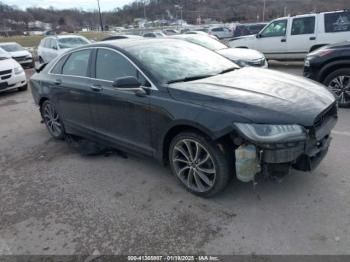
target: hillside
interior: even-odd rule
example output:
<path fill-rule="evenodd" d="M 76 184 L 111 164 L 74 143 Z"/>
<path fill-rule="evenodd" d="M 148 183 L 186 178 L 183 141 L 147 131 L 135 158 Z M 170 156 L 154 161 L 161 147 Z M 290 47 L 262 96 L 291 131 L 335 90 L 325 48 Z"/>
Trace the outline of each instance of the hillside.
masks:
<path fill-rule="evenodd" d="M 239 21 L 245 22 L 252 21 L 263 21 L 263 0 L 141 0 L 136 0 L 130 4 L 104 13 L 102 15 L 104 25 L 124 26 L 133 23 L 135 18 L 146 18 L 150 20 L 165 19 L 176 19 L 181 17 L 181 6 L 183 18 L 190 23 L 196 23 L 199 16 L 203 19 L 209 18 L 224 22 Z M 31 30 L 30 25 L 33 21 L 38 21 L 51 24 L 53 28 L 63 28 L 66 32 L 80 30 L 85 27 L 94 30 L 99 27 L 99 19 L 97 11 L 84 11 L 81 9 L 59 10 L 51 8 L 47 9 L 33 7 L 22 10 L 15 6 L 11 6 L 4 4 L 0 2 L 0 34 L 4 35 L 20 33 L 24 31 Z M 349 0 L 266 0 L 266 5 L 265 20 L 268 21 L 274 18 L 289 14 L 293 15 L 315 11 L 328 11 L 340 9 L 350 8 Z"/>
<path fill-rule="evenodd" d="M 180 10 L 175 8 L 175 4 L 183 6 L 183 15 L 184 19 L 194 24 L 197 17 L 206 18 L 212 18 L 223 21 L 236 21 L 240 20 L 247 21 L 256 21 L 258 17 L 262 21 L 263 0 L 181 0 L 149 0 L 146 5 L 146 16 L 152 20 L 157 19 L 175 17 L 180 17 Z M 292 15 L 315 11 L 328 11 L 340 9 L 350 8 L 349 0 L 266 0 L 266 11 L 265 20 L 270 20 L 277 17 L 283 16 L 285 12 Z M 136 17 L 144 17 L 144 1 L 135 1 L 135 2 L 118 10 L 116 19 L 121 23 L 130 22 Z"/>

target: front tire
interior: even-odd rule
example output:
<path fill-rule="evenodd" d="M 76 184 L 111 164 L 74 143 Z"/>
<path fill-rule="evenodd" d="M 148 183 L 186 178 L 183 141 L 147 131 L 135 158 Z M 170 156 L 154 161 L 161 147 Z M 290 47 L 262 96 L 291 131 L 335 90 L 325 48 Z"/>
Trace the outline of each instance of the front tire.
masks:
<path fill-rule="evenodd" d="M 173 173 L 187 190 L 196 195 L 203 197 L 211 197 L 224 190 L 232 176 L 233 166 L 233 159 L 230 160 L 228 152 L 222 151 L 224 147 L 220 147 L 217 143 L 209 141 L 202 135 L 192 132 L 187 132 L 185 133 L 181 133 L 172 140 L 169 151 L 169 162 Z"/>
<path fill-rule="evenodd" d="M 350 105 L 350 68 L 342 68 L 344 69 L 339 69 L 333 72 L 326 77 L 323 83 L 327 86 L 330 91 L 334 94 L 338 101 L 339 107 L 349 107 Z"/>
<path fill-rule="evenodd" d="M 41 108 L 41 113 L 45 124 L 48 130 L 53 138 L 62 140 L 65 136 L 65 132 L 64 127 L 59 115 L 56 110 L 53 104 L 48 100 L 43 103 L 43 104 Z"/>

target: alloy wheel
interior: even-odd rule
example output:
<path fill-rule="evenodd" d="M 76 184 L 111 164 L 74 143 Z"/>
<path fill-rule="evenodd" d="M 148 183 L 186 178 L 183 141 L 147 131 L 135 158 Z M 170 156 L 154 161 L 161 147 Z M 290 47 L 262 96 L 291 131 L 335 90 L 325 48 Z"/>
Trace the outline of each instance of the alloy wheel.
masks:
<path fill-rule="evenodd" d="M 178 141 L 173 149 L 172 160 L 173 164 L 176 174 L 181 181 L 190 189 L 196 192 L 202 193 L 207 192 L 212 189 L 215 183 L 216 177 L 216 170 L 214 162 L 212 157 L 207 149 L 203 145 L 196 141 L 192 139 L 183 139 Z"/>
<path fill-rule="evenodd" d="M 55 109 L 51 103 L 45 103 L 44 107 L 42 112 L 44 120 L 49 131 L 54 137 L 59 137 L 62 135 L 63 131 L 62 125 L 60 121 L 59 116 L 55 110 Z"/>
<path fill-rule="evenodd" d="M 348 103 L 350 99 L 350 74 L 349 76 L 345 75 L 340 75 L 331 80 L 328 86 L 331 91 L 333 92 L 337 99 L 338 99 L 339 103 L 343 105 Z"/>

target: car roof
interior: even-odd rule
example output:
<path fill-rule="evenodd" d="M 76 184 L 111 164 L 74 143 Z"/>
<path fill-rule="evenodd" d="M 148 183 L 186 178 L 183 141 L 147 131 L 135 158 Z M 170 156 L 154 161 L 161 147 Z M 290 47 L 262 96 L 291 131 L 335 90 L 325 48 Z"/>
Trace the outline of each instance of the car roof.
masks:
<path fill-rule="evenodd" d="M 207 36 L 208 35 L 196 34 L 181 34 L 179 35 L 175 35 L 167 36 L 167 38 L 172 39 L 187 39 L 191 38 L 194 39 L 192 38 L 203 39 L 208 39 L 208 38 L 212 39 L 209 35 Z"/>
<path fill-rule="evenodd" d="M 78 37 L 80 38 L 84 36 L 77 35 L 69 34 L 67 35 L 55 35 L 45 37 L 47 38 L 54 38 L 61 39 L 65 38 Z"/>
<path fill-rule="evenodd" d="M 131 39 L 127 39 L 113 40 L 96 43 L 84 46 L 85 48 L 88 46 L 96 47 L 106 45 L 108 45 L 123 49 L 127 51 L 128 51 L 129 48 L 138 47 L 142 47 L 146 46 L 151 43 L 155 44 L 156 43 L 162 43 L 171 41 L 174 42 L 179 42 L 183 43 L 184 41 L 180 39 L 169 38 L 167 37 L 165 38 L 151 38 L 153 39 L 145 38 L 140 38 L 142 39 L 137 38 Z"/>
<path fill-rule="evenodd" d="M 19 44 L 16 42 L 2 42 L 4 43 L 0 43 L 0 46 L 8 45 Z"/>

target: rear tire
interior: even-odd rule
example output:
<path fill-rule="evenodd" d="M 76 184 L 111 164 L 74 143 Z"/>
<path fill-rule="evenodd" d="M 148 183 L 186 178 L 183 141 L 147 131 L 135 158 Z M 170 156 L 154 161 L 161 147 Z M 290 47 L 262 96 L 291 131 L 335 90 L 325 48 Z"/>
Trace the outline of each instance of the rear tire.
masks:
<path fill-rule="evenodd" d="M 56 110 L 53 104 L 48 100 L 47 100 L 42 104 L 41 109 L 41 113 L 45 124 L 48 130 L 52 137 L 56 139 L 63 140 L 65 137 L 65 130 L 62 122 L 59 115 Z"/>
<path fill-rule="evenodd" d="M 328 88 L 335 96 L 338 101 L 339 107 L 349 107 L 350 105 L 350 68 L 343 68 L 335 71 L 331 73 L 327 76 L 323 82 Z"/>
<path fill-rule="evenodd" d="M 233 162 L 234 160 L 229 157 L 230 153 L 217 143 L 210 141 L 203 136 L 193 132 L 187 132 L 185 133 L 181 133 L 172 140 L 169 151 L 169 161 L 171 169 L 173 173 L 187 190 L 196 195 L 207 198 L 212 197 L 224 190 L 231 178 L 234 170 Z"/>

